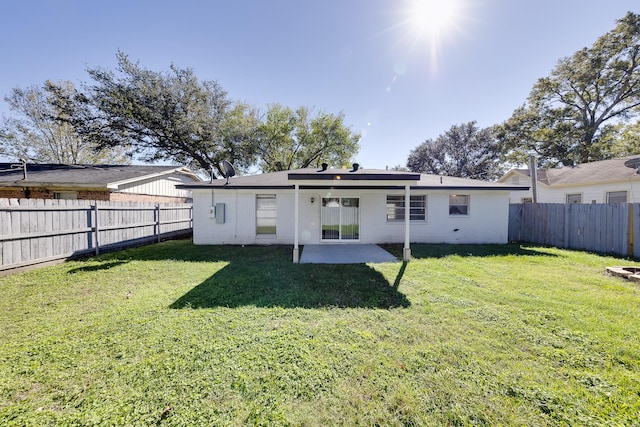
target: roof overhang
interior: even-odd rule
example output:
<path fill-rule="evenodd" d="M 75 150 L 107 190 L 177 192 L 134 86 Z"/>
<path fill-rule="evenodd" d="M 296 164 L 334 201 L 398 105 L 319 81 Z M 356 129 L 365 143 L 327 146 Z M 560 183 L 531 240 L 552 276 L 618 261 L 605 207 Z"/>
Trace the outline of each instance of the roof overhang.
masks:
<path fill-rule="evenodd" d="M 4 182 L 0 183 L 0 188 L 44 188 L 67 189 L 93 189 L 106 191 L 109 189 L 104 184 L 90 183 L 80 183 L 58 182 L 46 182 L 30 181 L 26 181 Z"/>
<path fill-rule="evenodd" d="M 414 173 L 386 173 L 382 172 L 374 173 L 355 173 L 345 170 L 343 171 L 333 171 L 330 173 L 299 173 L 293 172 L 288 174 L 288 180 L 299 181 L 303 180 L 312 181 L 324 181 L 328 180 L 337 181 L 403 181 L 416 182 L 420 180 L 420 174 Z"/>
<path fill-rule="evenodd" d="M 343 184 L 328 183 L 324 184 L 305 184 L 299 185 L 299 189 L 304 190 L 337 190 L 341 189 L 348 190 L 403 190 L 406 186 L 396 184 L 363 185 L 353 184 Z M 201 183 L 199 184 L 186 184 L 176 185 L 176 188 L 198 190 L 291 190 L 295 189 L 295 185 L 273 185 L 269 186 L 253 185 L 218 185 Z M 410 185 L 410 190 L 427 190 L 466 191 L 526 191 L 531 188 L 528 186 L 428 186 Z"/>

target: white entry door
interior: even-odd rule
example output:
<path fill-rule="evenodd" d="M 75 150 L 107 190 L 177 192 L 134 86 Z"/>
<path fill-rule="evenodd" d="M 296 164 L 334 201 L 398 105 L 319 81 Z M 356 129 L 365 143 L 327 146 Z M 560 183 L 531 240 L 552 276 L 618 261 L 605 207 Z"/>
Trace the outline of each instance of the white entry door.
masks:
<path fill-rule="evenodd" d="M 359 198 L 344 198 L 334 197 L 332 198 L 322 198 L 321 218 L 322 230 L 321 240 L 325 241 L 355 241 L 359 240 Z"/>

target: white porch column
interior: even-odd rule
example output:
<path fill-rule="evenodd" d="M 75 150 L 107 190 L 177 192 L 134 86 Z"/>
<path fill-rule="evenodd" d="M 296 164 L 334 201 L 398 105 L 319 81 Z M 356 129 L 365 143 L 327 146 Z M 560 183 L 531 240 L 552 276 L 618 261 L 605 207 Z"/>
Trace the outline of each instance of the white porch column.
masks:
<path fill-rule="evenodd" d="M 404 219 L 405 225 L 405 233 L 403 253 L 403 261 L 407 262 L 411 259 L 410 238 L 410 185 L 405 185 L 405 215 Z"/>
<path fill-rule="evenodd" d="M 293 263 L 299 263 L 299 184 L 295 184 L 294 199 L 294 211 L 295 209 L 294 218 L 294 240 L 293 259 Z"/>

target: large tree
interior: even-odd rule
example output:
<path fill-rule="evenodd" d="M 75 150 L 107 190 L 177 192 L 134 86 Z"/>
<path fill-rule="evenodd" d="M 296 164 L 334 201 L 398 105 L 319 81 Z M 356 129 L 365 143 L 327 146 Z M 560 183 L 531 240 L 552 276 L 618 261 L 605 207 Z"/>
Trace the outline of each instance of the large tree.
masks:
<path fill-rule="evenodd" d="M 342 113 L 336 115 L 324 112 L 314 115 L 305 107 L 300 107 L 295 110 L 278 104 L 272 104 L 268 108 L 259 128 L 259 164 L 262 172 L 269 172 L 318 166 L 322 163 L 339 166 L 348 164 L 358 151 L 360 135 L 351 131 L 349 127 L 344 124 L 344 117 Z"/>
<path fill-rule="evenodd" d="M 611 132 L 618 125 L 637 115 L 640 104 L 640 15 L 629 12 L 618 22 L 613 30 L 600 37 L 590 48 L 585 48 L 568 57 L 561 59 L 548 77 L 539 79 L 531 91 L 526 103 L 515 111 L 511 118 L 501 126 L 498 134 L 507 160 L 518 163 L 526 162 L 527 155 L 535 154 L 543 165 L 580 163 L 608 158 L 620 154 L 621 150 Z"/>
<path fill-rule="evenodd" d="M 219 84 L 214 81 L 200 81 L 191 69 L 181 69 L 172 65 L 169 72 L 157 72 L 146 69 L 133 62 L 123 52 L 117 52 L 118 65 L 115 72 L 99 68 L 91 68 L 87 70 L 94 82 L 89 88 L 89 96 L 98 113 L 86 130 L 102 148 L 130 144 L 133 153 L 143 160 L 151 162 L 163 160 L 186 164 L 209 171 L 212 167 L 221 174 L 220 163 L 224 159 L 243 169 L 255 164 L 257 140 L 255 134 L 258 122 L 257 111 L 245 104 L 232 102 Z"/>
<path fill-rule="evenodd" d="M 12 158 L 41 163 L 76 164 L 125 163 L 129 160 L 120 146 L 107 149 L 98 149 L 95 144 L 74 126 L 70 119 L 70 115 L 77 115 L 80 111 L 71 111 L 65 100 L 71 99 L 77 96 L 77 91 L 72 82 L 66 81 L 58 83 L 47 81 L 41 86 L 33 86 L 25 89 L 15 88 L 4 98 L 12 114 L 3 118 L 0 128 L 0 154 Z"/>
<path fill-rule="evenodd" d="M 434 140 L 429 139 L 411 151 L 407 163 L 407 167 L 410 171 L 466 178 L 493 180 L 501 176 L 503 172 L 500 163 L 497 143 L 492 128 L 479 129 L 474 121 L 458 125 L 455 125 Z"/>

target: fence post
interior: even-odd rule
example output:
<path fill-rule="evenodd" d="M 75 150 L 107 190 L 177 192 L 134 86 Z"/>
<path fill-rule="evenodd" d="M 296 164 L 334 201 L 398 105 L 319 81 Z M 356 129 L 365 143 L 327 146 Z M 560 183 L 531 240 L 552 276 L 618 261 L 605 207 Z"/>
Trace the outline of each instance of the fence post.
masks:
<path fill-rule="evenodd" d="M 570 215 L 572 204 L 570 203 L 565 203 L 564 210 L 564 221 L 563 225 L 564 229 L 563 232 L 564 248 L 570 248 L 570 241 L 569 243 L 570 235 Z"/>
<path fill-rule="evenodd" d="M 159 244 L 161 240 L 160 225 L 160 204 L 155 204 L 155 221 L 156 223 L 155 228 L 157 232 L 157 241 Z"/>
<path fill-rule="evenodd" d="M 633 258 L 634 254 L 634 233 L 633 204 L 629 202 L 628 207 L 629 211 L 628 220 L 628 240 L 627 253 L 628 257 Z"/>
<path fill-rule="evenodd" d="M 93 209 L 94 218 L 95 248 L 95 254 L 99 256 L 99 249 L 100 245 L 99 240 L 99 227 L 98 216 L 99 210 L 97 202 L 92 205 L 91 206 L 92 211 Z"/>

